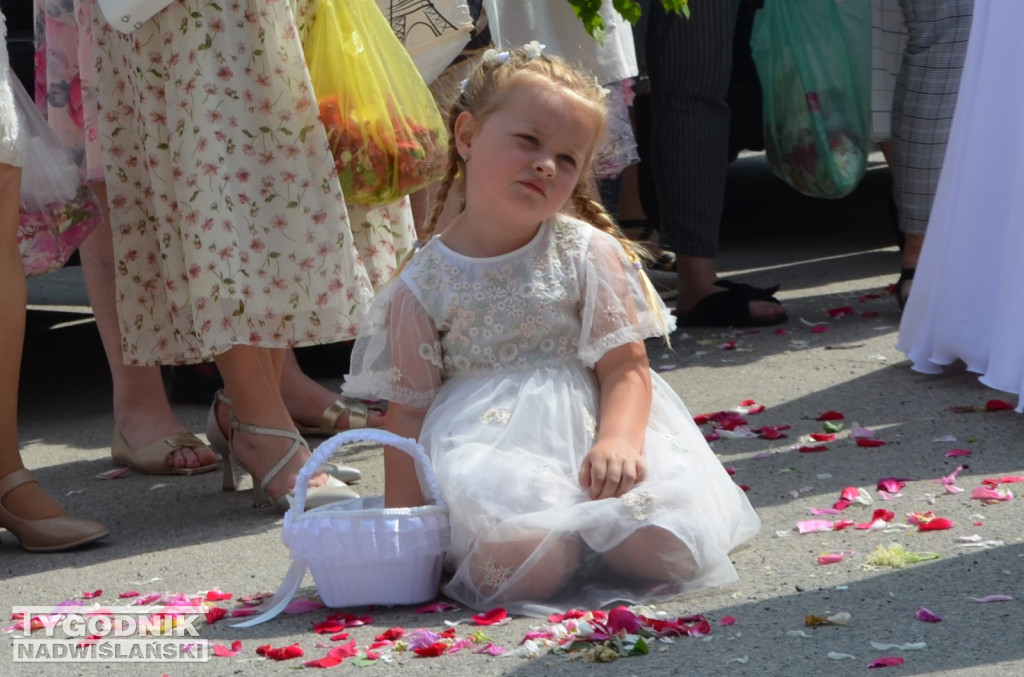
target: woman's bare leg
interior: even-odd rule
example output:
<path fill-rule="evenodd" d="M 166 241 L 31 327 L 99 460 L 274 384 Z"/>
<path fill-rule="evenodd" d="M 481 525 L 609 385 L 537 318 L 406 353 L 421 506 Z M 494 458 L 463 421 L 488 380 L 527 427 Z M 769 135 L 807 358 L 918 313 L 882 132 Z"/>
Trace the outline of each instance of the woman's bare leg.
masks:
<path fill-rule="evenodd" d="M 128 366 L 124 364 L 121 349 L 121 333 L 116 307 L 115 277 L 113 237 L 107 211 L 106 183 L 95 181 L 92 185 L 103 210 L 103 218 L 97 228 L 82 244 L 79 249 L 86 286 L 110 370 L 113 388 L 113 412 L 115 424 L 131 448 L 138 449 L 160 438 L 187 430 L 175 415 L 167 398 L 159 366 Z M 181 468 L 205 466 L 216 462 L 216 454 L 207 447 L 176 449 L 167 455 L 168 466 Z"/>

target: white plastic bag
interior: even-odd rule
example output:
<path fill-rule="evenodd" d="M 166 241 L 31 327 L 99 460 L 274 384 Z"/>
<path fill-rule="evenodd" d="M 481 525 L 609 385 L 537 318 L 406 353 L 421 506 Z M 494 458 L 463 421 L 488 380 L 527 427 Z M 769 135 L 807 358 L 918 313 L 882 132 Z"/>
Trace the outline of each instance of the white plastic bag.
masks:
<path fill-rule="evenodd" d="M 53 272 L 63 266 L 77 248 L 99 223 L 101 216 L 100 208 L 94 193 L 81 176 L 70 150 L 63 145 L 17 78 L 11 78 L 11 86 L 19 118 L 23 159 L 19 215 L 18 242 L 27 277 Z"/>
<path fill-rule="evenodd" d="M 434 0 L 417 2 L 408 0 L 376 0 L 379 7 L 391 25 L 393 31 L 406 48 L 425 82 L 429 85 L 448 67 L 470 40 L 473 24 L 468 4 L 463 0 Z"/>

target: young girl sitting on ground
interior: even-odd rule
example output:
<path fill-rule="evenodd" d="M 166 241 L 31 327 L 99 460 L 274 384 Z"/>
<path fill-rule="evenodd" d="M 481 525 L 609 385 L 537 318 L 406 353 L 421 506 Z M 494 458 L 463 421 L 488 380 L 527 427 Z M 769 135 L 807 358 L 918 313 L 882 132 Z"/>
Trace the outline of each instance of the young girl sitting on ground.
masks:
<path fill-rule="evenodd" d="M 514 612 L 540 615 L 568 607 L 595 608 L 615 601 L 644 602 L 737 579 L 728 552 L 757 533 L 759 520 L 742 491 L 730 479 L 678 397 L 648 366 L 644 340 L 670 332 L 672 319 L 647 282 L 634 245 L 624 238 L 593 195 L 588 167 L 605 127 L 604 93 L 595 81 L 532 45 L 509 52 L 488 52 L 450 111 L 449 167 L 437 200 L 440 206 L 453 185 L 464 192 L 462 213 L 423 246 L 378 297 L 358 339 L 344 394 L 388 398 L 388 430 L 421 441 L 429 455 L 450 511 L 451 543 L 445 564 L 453 575 L 442 591 L 471 608 L 486 609 L 500 604 Z M 390 507 L 423 504 L 413 461 L 398 449 L 385 449 L 386 501 Z M 439 206 L 426 229 L 434 232 Z"/>

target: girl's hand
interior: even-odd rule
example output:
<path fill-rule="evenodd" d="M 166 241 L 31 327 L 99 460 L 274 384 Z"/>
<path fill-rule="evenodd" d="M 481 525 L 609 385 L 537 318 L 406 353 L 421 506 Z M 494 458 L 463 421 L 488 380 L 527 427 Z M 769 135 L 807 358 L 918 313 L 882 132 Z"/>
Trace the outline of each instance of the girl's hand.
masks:
<path fill-rule="evenodd" d="M 585 458 L 580 470 L 579 479 L 582 489 L 589 490 L 590 498 L 596 500 L 613 497 L 619 497 L 628 492 L 638 483 L 644 479 L 646 466 L 642 451 L 623 441 L 607 440 L 598 440 Z"/>

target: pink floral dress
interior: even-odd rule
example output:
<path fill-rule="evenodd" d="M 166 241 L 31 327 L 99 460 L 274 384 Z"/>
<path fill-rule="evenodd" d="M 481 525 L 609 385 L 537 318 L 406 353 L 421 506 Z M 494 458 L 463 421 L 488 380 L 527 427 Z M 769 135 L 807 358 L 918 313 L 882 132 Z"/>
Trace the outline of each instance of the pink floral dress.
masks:
<path fill-rule="evenodd" d="M 128 36 L 111 28 L 93 3 L 93 35 L 98 75 L 99 135 L 112 215 L 124 357 L 129 364 L 202 362 L 234 345 L 282 347 L 351 339 L 374 293 L 366 265 L 361 259 L 310 86 L 296 23 L 309 0 L 247 0 L 221 6 L 201 0 L 178 0 Z M 396 259 L 412 240 L 412 220 L 395 219 L 399 228 L 408 225 L 399 243 L 376 247 L 388 259 Z M 379 218 L 360 217 L 360 222 L 389 223 L 401 206 Z M 383 279 L 389 266 L 386 259 L 379 265 Z"/>

